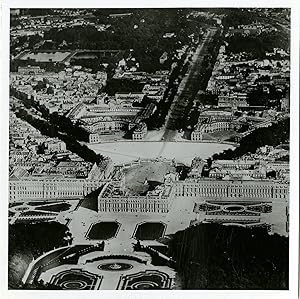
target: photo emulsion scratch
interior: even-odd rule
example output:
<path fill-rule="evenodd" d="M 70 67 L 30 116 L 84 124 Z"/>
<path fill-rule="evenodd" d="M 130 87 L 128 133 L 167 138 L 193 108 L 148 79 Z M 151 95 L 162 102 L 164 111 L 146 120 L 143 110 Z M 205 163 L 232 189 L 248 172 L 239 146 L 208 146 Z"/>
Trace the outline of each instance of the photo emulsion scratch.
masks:
<path fill-rule="evenodd" d="M 138 290 L 165 289 L 178 290 L 285 290 L 289 288 L 290 86 L 290 8 L 202 8 L 50 9 L 10 9 L 9 136 L 9 236 L 8 277 L 9 289 L 52 290 Z"/>

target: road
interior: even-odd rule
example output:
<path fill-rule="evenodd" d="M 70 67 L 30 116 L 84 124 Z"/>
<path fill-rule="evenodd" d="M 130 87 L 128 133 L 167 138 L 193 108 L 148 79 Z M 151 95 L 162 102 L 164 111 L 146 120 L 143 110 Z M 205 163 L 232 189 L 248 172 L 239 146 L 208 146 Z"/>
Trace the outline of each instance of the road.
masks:
<path fill-rule="evenodd" d="M 192 59 L 192 63 L 187 73 L 179 85 L 177 93 L 169 110 L 169 112 L 166 118 L 165 131 L 163 135 L 162 140 L 167 141 L 173 141 L 176 134 L 176 122 L 183 118 L 184 114 L 185 108 L 190 101 L 193 100 L 200 88 L 200 80 L 202 75 L 201 68 L 202 63 L 206 53 L 207 46 L 211 41 L 217 29 L 208 29 L 203 38 L 201 43 L 198 46 L 194 54 Z"/>

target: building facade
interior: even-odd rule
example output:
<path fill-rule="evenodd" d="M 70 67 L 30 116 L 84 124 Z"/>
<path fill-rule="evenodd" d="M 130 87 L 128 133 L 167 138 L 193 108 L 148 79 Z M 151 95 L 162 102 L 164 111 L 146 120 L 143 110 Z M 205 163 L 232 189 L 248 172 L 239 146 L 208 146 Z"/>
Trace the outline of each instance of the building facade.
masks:
<path fill-rule="evenodd" d="M 108 212 L 139 213 L 169 213 L 169 201 L 165 199 L 159 198 L 149 198 L 145 196 L 129 197 L 123 196 L 125 197 L 120 197 L 102 198 L 99 202 L 98 207 L 100 212 Z"/>
<path fill-rule="evenodd" d="M 136 125 L 135 129 L 133 130 L 132 137 L 133 140 L 140 140 L 144 139 L 144 138 L 147 133 L 147 127 L 145 123 L 138 123 L 140 124 Z"/>
<path fill-rule="evenodd" d="M 198 223 L 220 223 L 226 225 L 236 225 L 248 227 L 266 227 L 270 233 L 278 233 L 281 235 L 288 235 L 289 217 L 288 207 L 289 193 L 289 187 L 288 183 L 269 180 L 255 179 L 217 179 L 198 179 L 190 178 L 183 181 L 173 181 L 173 183 L 162 187 L 161 192 L 153 192 L 145 196 L 127 196 L 123 193 L 117 196 L 112 190 L 109 194 L 100 194 L 98 200 L 98 208 L 100 212 L 148 213 L 159 213 L 172 214 L 172 209 L 177 209 L 179 205 L 184 205 L 186 211 L 190 216 L 190 225 L 195 225 Z"/>
<path fill-rule="evenodd" d="M 47 200 L 60 199 L 75 199 L 82 198 L 86 195 L 103 185 L 103 181 L 101 180 L 80 179 L 72 178 L 64 178 L 52 177 L 28 177 L 21 179 L 10 179 L 9 186 L 10 202 L 21 201 Z"/>
<path fill-rule="evenodd" d="M 101 139 L 98 133 L 90 133 L 89 136 L 89 143 L 98 143 L 102 140 Z"/>
<path fill-rule="evenodd" d="M 82 198 L 91 192 L 99 188 L 108 180 L 113 169 L 112 159 L 108 158 L 98 164 L 94 164 L 87 174 L 80 170 L 78 165 L 76 168 L 76 163 L 80 164 L 80 162 L 59 162 L 64 164 L 59 167 L 56 167 L 56 173 L 45 175 L 47 174 L 24 176 L 19 178 L 15 176 L 11 176 L 9 182 L 9 198 L 10 202 L 21 201 L 60 199 L 75 199 Z M 84 174 L 84 176 L 79 176 L 77 172 Z"/>

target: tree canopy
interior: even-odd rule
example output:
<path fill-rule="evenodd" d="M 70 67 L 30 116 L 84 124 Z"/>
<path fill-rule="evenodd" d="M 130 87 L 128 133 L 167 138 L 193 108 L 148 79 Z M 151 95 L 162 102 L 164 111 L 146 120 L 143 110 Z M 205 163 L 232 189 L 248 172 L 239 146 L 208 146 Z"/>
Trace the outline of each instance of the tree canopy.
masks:
<path fill-rule="evenodd" d="M 67 245 L 66 241 L 63 239 L 67 231 L 67 227 L 57 222 L 47 222 L 43 223 L 37 223 L 33 224 L 21 223 L 17 223 L 9 226 L 9 257 L 8 261 L 9 269 L 9 289 L 15 289 L 21 287 L 20 283 L 27 268 L 32 259 L 38 257 L 44 253 L 58 247 Z"/>
<path fill-rule="evenodd" d="M 238 158 L 249 152 L 251 153 L 255 153 L 257 149 L 263 146 L 267 145 L 276 146 L 280 144 L 280 143 L 284 143 L 289 142 L 290 128 L 290 117 L 285 119 L 277 122 L 268 127 L 263 128 L 259 128 L 243 138 L 242 139 L 239 146 L 233 150 L 229 149 L 221 153 L 212 155 L 214 160 L 222 160 L 233 159 Z"/>
<path fill-rule="evenodd" d="M 245 228 L 234 226 L 225 226 L 217 224 L 202 224 L 177 232 L 169 244 L 170 254 L 176 261 L 176 268 L 182 281 L 183 289 L 284 289 L 288 289 L 288 264 L 289 243 L 288 238 L 282 237 L 278 235 L 268 235 L 267 230 L 263 228 Z"/>

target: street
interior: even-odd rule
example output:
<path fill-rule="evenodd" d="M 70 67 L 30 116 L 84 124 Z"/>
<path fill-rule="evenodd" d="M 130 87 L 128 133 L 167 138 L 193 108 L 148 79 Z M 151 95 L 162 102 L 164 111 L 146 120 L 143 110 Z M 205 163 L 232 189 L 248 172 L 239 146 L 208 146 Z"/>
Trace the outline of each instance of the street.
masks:
<path fill-rule="evenodd" d="M 183 118 L 185 109 L 184 109 L 197 93 L 200 88 L 200 79 L 202 75 L 201 68 L 202 63 L 205 56 L 205 51 L 207 48 L 207 46 L 211 41 L 217 30 L 218 29 L 209 29 L 204 36 L 202 42 L 198 46 L 193 56 L 191 65 L 188 72 L 182 80 L 178 88 L 177 95 L 176 95 L 167 115 L 164 136 L 163 134 L 162 141 L 173 141 L 177 131 L 176 126 L 176 122 Z"/>

